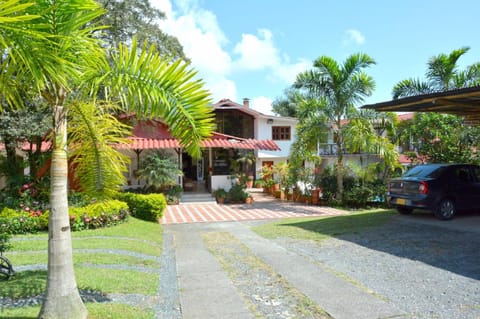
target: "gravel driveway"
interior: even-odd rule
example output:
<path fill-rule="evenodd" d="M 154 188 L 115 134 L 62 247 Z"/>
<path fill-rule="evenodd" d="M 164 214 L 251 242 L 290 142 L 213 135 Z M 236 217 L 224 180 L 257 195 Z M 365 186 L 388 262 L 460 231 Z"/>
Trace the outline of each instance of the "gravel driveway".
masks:
<path fill-rule="evenodd" d="M 363 288 L 391 302 L 408 314 L 410 318 L 446 318 L 467 319 L 480 318 L 480 216 L 476 216 L 449 222 L 440 222 L 429 216 L 412 215 L 414 216 L 395 216 L 392 221 L 381 227 L 368 230 L 359 234 L 352 234 L 330 239 L 323 243 L 321 247 L 314 243 L 287 239 L 276 240 L 277 244 L 306 257 L 331 269 Z M 475 221 L 477 226 L 471 224 L 470 220 Z M 469 226 L 460 227 L 462 223 Z"/>

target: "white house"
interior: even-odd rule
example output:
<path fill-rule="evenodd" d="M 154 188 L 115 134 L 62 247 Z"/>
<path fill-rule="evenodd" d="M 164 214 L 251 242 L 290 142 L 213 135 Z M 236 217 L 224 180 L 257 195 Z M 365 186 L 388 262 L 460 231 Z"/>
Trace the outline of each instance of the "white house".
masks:
<path fill-rule="evenodd" d="M 286 162 L 290 154 L 291 147 L 296 137 L 296 126 L 298 122 L 297 118 L 267 115 L 250 108 L 249 102 L 249 98 L 243 98 L 243 105 L 235 102 L 228 99 L 224 99 L 214 104 L 217 117 L 217 131 L 245 138 L 252 138 L 258 140 L 273 140 L 281 150 L 255 150 L 256 165 L 255 170 L 258 179 L 262 166 L 270 166 L 282 162 Z M 230 131 L 225 127 L 224 119 L 228 117 L 226 114 L 231 114 L 236 124 L 236 130 Z M 237 130 L 242 126 L 242 131 Z"/>

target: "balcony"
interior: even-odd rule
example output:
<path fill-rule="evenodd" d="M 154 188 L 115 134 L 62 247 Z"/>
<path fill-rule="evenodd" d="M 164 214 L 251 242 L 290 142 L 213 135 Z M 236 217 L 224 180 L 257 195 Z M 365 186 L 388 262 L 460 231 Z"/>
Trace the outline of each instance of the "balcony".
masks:
<path fill-rule="evenodd" d="M 318 155 L 323 156 L 329 156 L 338 155 L 338 149 L 336 144 L 332 143 L 319 143 L 318 146 Z M 343 154 L 346 154 L 346 152 L 344 148 L 343 150 Z"/>
<path fill-rule="evenodd" d="M 318 146 L 318 155 L 321 156 L 334 156 L 338 155 L 338 149 L 336 144 L 334 143 L 319 143 Z M 362 151 L 360 152 L 351 153 L 346 151 L 345 147 L 342 148 L 342 153 L 345 154 L 349 154 L 353 155 L 353 154 L 357 155 L 362 154 L 370 154 Z"/>

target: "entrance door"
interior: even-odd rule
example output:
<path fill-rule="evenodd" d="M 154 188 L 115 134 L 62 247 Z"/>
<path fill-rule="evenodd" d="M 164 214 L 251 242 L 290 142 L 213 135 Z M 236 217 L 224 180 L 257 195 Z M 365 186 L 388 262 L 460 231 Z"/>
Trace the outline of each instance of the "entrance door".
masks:
<path fill-rule="evenodd" d="M 197 166 L 196 164 L 197 172 L 197 181 L 203 181 L 204 179 L 204 160 L 203 155 L 201 158 L 197 160 Z"/>

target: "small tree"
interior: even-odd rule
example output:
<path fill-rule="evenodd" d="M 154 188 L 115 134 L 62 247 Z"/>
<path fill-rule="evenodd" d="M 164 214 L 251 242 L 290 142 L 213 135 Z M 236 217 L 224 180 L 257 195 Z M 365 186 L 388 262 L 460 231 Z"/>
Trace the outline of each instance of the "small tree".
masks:
<path fill-rule="evenodd" d="M 178 176 L 183 176 L 183 172 L 178 168 L 178 164 L 170 159 L 168 156 L 161 152 L 154 152 L 144 158 L 141 164 L 142 168 L 137 171 L 137 176 L 142 179 L 145 179 L 146 183 L 146 187 L 155 190 L 165 190 L 170 187 L 178 184 Z"/>

